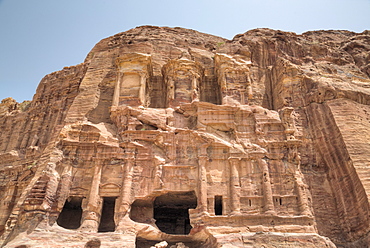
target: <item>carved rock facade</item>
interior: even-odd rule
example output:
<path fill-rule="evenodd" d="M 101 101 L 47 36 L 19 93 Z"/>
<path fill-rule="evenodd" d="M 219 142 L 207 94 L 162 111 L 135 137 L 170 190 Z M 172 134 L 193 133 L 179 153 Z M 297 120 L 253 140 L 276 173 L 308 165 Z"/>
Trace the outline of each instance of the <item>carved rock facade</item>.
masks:
<path fill-rule="evenodd" d="M 2 244 L 7 247 L 39 247 L 40 242 L 53 247 L 79 246 L 92 247 L 235 247 L 364 247 L 370 244 L 369 197 L 370 192 L 369 173 L 370 84 L 370 32 L 359 34 L 343 31 L 324 31 L 308 32 L 301 35 L 265 29 L 253 30 L 229 40 L 180 28 L 161 28 L 144 26 L 113 36 L 99 42 L 88 55 L 84 63 L 46 76 L 41 82 L 31 103 L 20 104 L 5 98 L 0 106 L 0 200 L 0 232 Z"/>

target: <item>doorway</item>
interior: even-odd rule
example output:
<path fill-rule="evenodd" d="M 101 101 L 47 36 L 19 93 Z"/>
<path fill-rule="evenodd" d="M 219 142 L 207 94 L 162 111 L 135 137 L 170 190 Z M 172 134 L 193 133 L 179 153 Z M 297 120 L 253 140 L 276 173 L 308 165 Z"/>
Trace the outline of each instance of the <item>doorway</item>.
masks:
<path fill-rule="evenodd" d="M 223 203 L 222 196 L 216 195 L 214 198 L 214 207 L 215 215 L 222 215 L 223 213 L 223 208 L 222 201 Z"/>
<path fill-rule="evenodd" d="M 116 198 L 114 197 L 104 197 L 103 200 L 103 204 L 100 222 L 98 230 L 98 232 L 113 232 L 115 231 L 114 212 L 115 206 L 115 202 Z"/>

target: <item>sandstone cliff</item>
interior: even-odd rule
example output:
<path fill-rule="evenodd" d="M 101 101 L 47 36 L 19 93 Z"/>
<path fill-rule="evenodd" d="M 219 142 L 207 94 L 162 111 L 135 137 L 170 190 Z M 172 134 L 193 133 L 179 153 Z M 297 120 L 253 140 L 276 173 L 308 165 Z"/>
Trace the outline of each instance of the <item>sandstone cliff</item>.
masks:
<path fill-rule="evenodd" d="M 87 56 L 83 63 L 48 75 L 43 78 L 32 101 L 20 104 L 9 98 L 2 101 L 0 107 L 0 239 L 4 247 L 43 247 L 148 247 L 165 240 L 171 247 L 370 247 L 369 224 L 370 162 L 370 32 L 356 33 L 345 31 L 312 31 L 301 35 L 268 29 L 255 29 L 228 40 L 188 29 L 143 26 L 101 40 Z"/>

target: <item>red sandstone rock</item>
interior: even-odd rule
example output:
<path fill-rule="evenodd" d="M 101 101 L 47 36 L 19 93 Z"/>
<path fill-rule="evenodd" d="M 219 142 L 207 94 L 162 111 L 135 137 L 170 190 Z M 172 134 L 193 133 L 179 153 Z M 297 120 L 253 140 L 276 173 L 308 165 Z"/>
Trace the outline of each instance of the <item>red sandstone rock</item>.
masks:
<path fill-rule="evenodd" d="M 268 29 L 251 30 L 230 40 L 180 28 L 163 28 L 144 26 L 101 40 L 88 55 L 84 63 L 48 75 L 42 80 L 32 101 L 20 105 L 11 99 L 4 99 L 0 105 L 0 232 L 2 244 L 7 247 L 40 247 L 40 243 L 54 247 L 136 247 L 151 247 L 165 240 L 169 247 L 363 247 L 369 246 L 369 175 L 370 81 L 370 32 L 366 31 L 360 34 L 346 31 L 313 31 L 301 35 Z"/>

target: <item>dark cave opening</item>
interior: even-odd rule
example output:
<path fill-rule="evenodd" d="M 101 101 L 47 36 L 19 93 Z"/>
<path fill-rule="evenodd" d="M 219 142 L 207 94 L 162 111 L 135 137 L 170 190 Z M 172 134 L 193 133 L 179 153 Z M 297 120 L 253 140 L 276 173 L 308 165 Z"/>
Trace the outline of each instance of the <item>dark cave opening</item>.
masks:
<path fill-rule="evenodd" d="M 76 229 L 80 227 L 82 214 L 82 207 L 81 209 L 82 198 L 80 197 L 70 197 L 65 203 L 61 212 L 58 217 L 57 222 L 58 225 L 67 229 Z"/>
<path fill-rule="evenodd" d="M 155 199 L 154 204 L 154 218 L 156 222 L 157 227 L 163 232 L 170 234 L 186 235 L 190 233 L 191 228 L 192 228 L 190 224 L 189 209 L 193 209 L 197 207 L 197 199 L 194 192 L 193 191 L 189 192 L 171 192 L 160 196 Z"/>

